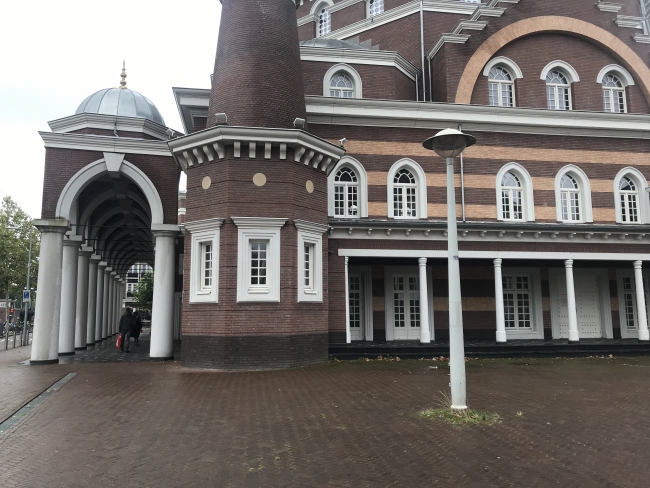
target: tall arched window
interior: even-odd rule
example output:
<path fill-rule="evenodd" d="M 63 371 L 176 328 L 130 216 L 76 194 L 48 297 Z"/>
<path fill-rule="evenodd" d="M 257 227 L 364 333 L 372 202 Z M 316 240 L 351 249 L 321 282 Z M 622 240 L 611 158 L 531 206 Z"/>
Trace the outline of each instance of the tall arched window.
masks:
<path fill-rule="evenodd" d="M 581 209 L 581 195 L 579 183 L 577 181 L 574 177 L 568 174 L 564 174 L 560 181 L 561 218 L 562 221 L 569 222 L 579 222 L 582 220 Z"/>
<path fill-rule="evenodd" d="M 356 174 L 351 168 L 343 167 L 336 173 L 334 187 L 334 213 L 336 217 L 358 217 L 359 204 L 358 200 L 359 194 L 359 182 Z"/>
<path fill-rule="evenodd" d="M 409 218 L 418 218 L 417 205 L 417 186 L 415 177 L 408 169 L 404 168 L 395 173 L 393 184 L 393 213 L 394 217 Z"/>
<path fill-rule="evenodd" d="M 514 85 L 513 78 L 509 71 L 500 66 L 494 66 L 489 71 L 488 77 L 489 83 L 489 104 L 493 106 L 514 107 Z"/>
<path fill-rule="evenodd" d="M 624 175 L 619 182 L 620 213 L 621 222 L 634 223 L 639 221 L 639 214 L 638 195 L 637 184 L 630 178 Z"/>
<path fill-rule="evenodd" d="M 513 172 L 507 172 L 503 177 L 501 181 L 501 200 L 503 220 L 512 220 L 519 221 L 524 220 L 524 211 L 522 185 L 518 177 Z"/>
<path fill-rule="evenodd" d="M 571 93 L 569 80 L 560 70 L 552 70 L 546 75 L 547 95 L 547 108 L 553 110 L 571 110 Z"/>
<path fill-rule="evenodd" d="M 624 113 L 626 112 L 626 108 L 625 87 L 621 80 L 614 73 L 609 73 L 604 76 L 602 81 L 603 93 L 603 107 L 605 112 Z"/>
<path fill-rule="evenodd" d="M 331 77 L 330 88 L 329 92 L 331 97 L 346 98 L 353 98 L 354 94 L 354 86 L 352 81 L 346 74 L 342 73 L 338 73 Z"/>
<path fill-rule="evenodd" d="M 380 14 L 384 12 L 384 0 L 369 0 L 368 3 L 368 17 L 372 17 Z"/>
<path fill-rule="evenodd" d="M 331 15 L 327 6 L 323 6 L 320 10 L 318 14 L 318 22 L 317 27 L 318 33 L 318 37 L 320 37 L 330 33 L 331 31 Z"/>

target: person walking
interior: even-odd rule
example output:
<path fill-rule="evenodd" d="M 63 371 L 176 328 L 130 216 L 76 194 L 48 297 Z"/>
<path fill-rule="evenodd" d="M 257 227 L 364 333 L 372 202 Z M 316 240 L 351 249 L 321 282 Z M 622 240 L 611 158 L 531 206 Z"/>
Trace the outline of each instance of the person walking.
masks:
<path fill-rule="evenodd" d="M 122 339 L 122 345 L 120 349 L 123 353 L 125 349 L 125 346 L 127 354 L 129 352 L 130 340 L 130 336 L 133 329 L 136 323 L 136 318 L 132 313 L 132 309 L 129 307 L 127 307 L 125 313 L 121 316 L 119 325 L 119 329 Z"/>
<path fill-rule="evenodd" d="M 143 326 L 141 318 L 139 315 L 139 312 L 135 311 L 134 314 L 135 320 L 136 318 L 135 324 L 132 330 L 131 335 L 134 339 L 134 343 L 139 344 L 139 337 Z"/>

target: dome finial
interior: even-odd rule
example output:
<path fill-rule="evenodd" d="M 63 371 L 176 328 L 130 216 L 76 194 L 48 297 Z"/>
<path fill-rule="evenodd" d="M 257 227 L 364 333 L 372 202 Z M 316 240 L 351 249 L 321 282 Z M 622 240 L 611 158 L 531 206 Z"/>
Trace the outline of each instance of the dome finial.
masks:
<path fill-rule="evenodd" d="M 120 82 L 120 87 L 121 89 L 125 89 L 127 84 L 126 79 L 127 76 L 125 70 L 125 60 L 123 60 L 123 66 L 121 76 L 122 80 Z"/>

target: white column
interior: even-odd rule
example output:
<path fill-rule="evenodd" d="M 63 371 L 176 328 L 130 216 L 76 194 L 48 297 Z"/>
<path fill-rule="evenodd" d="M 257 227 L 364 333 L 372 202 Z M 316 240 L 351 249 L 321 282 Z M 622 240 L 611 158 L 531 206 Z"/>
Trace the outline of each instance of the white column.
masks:
<path fill-rule="evenodd" d="M 419 290 L 420 298 L 419 296 L 420 312 L 420 343 L 431 343 L 431 338 L 429 322 L 429 307 L 428 300 L 427 277 L 426 266 L 427 262 L 427 258 L 419 258 Z"/>
<path fill-rule="evenodd" d="M 71 235 L 73 236 L 65 236 L 63 244 L 62 278 L 61 291 L 60 327 L 59 334 L 59 355 L 74 355 L 77 288 L 78 255 L 81 242 L 81 236 Z"/>
<path fill-rule="evenodd" d="M 95 320 L 95 325 L 94 340 L 96 344 L 102 341 L 102 324 L 104 301 L 104 271 L 107 265 L 107 262 L 100 261 L 97 265 L 96 288 L 96 297 Z"/>
<path fill-rule="evenodd" d="M 37 292 L 36 299 L 33 338 L 31 354 L 31 363 L 35 364 L 44 363 L 58 363 L 58 340 L 59 332 L 63 242 L 64 233 L 69 229 L 67 220 L 50 220 L 42 219 L 33 222 L 41 233 L 39 263 L 39 271 L 37 281 Z"/>
<path fill-rule="evenodd" d="M 344 275 L 345 281 L 345 309 L 346 317 L 345 321 L 346 327 L 346 343 L 351 343 L 350 315 L 349 304 L 349 280 L 348 267 L 349 257 L 347 256 L 343 259 L 345 259 L 345 271 Z"/>
<path fill-rule="evenodd" d="M 503 295 L 502 266 L 502 259 L 498 258 L 493 260 L 494 266 L 495 291 L 496 319 L 496 342 L 505 343 L 507 340 L 505 326 L 504 304 Z"/>
<path fill-rule="evenodd" d="M 109 282 L 108 311 L 107 334 L 109 338 L 113 336 L 113 331 L 114 309 L 114 298 L 115 294 L 114 287 L 114 278 L 115 272 L 111 271 L 109 274 Z"/>
<path fill-rule="evenodd" d="M 565 260 L 567 298 L 567 302 L 569 323 L 569 342 L 579 342 L 579 334 L 577 321 L 577 317 L 573 271 L 573 260 Z"/>
<path fill-rule="evenodd" d="M 167 359 L 173 358 L 173 323 L 175 272 L 175 239 L 178 232 L 162 230 L 160 231 L 154 230 L 155 242 L 154 288 L 152 307 L 150 357 L 154 358 Z"/>
<path fill-rule="evenodd" d="M 82 246 L 78 258 L 77 285 L 76 310 L 75 321 L 75 350 L 83 350 L 87 349 L 86 341 L 87 333 L 88 305 L 89 269 L 89 262 L 93 249 L 87 246 Z"/>
<path fill-rule="evenodd" d="M 110 311 L 110 302 L 111 304 L 110 295 L 110 275 L 112 271 L 111 267 L 107 266 L 104 270 L 104 280 L 103 295 L 102 328 L 102 339 L 104 340 L 108 338 L 108 327 Z"/>
<path fill-rule="evenodd" d="M 88 278 L 87 301 L 86 335 L 86 346 L 93 345 L 94 347 L 95 339 L 95 328 L 97 296 L 97 276 L 98 264 L 102 257 L 92 254 L 89 259 Z"/>
<path fill-rule="evenodd" d="M 111 327 L 112 335 L 115 336 L 118 330 L 117 323 L 119 319 L 118 314 L 118 309 L 117 305 L 118 299 L 118 278 L 116 270 L 112 273 L 112 287 L 113 291 L 112 308 L 112 318 Z"/>
<path fill-rule="evenodd" d="M 117 316 L 116 327 L 117 327 L 116 331 L 119 333 L 119 323 L 120 319 L 124 312 L 123 305 L 123 286 L 124 280 L 121 276 L 118 281 L 117 307 Z"/>
<path fill-rule="evenodd" d="M 642 261 L 634 261 L 633 265 L 634 267 L 637 308 L 638 330 L 638 337 L 639 341 L 650 341 L 650 334 L 648 329 L 647 314 L 645 299 L 645 293 L 642 272 Z"/>

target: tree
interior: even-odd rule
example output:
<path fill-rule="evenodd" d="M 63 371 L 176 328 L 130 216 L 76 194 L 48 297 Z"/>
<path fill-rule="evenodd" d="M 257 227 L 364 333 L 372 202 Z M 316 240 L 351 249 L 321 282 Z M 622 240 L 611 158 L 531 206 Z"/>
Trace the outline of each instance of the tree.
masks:
<path fill-rule="evenodd" d="M 133 293 L 134 305 L 136 308 L 151 311 L 152 302 L 153 300 L 154 278 L 153 273 L 149 272 L 142 276 L 137 284 Z"/>
<path fill-rule="evenodd" d="M 21 209 L 18 205 L 10 196 L 5 196 L 2 201 L 0 208 L 0 296 L 7 296 L 14 299 L 22 299 L 22 291 L 26 285 L 26 278 L 29 250 L 30 234 L 33 230 L 30 282 L 30 287 L 35 289 L 38 272 L 38 259 L 40 247 L 40 233 L 33 227 L 33 221 L 29 215 Z M 8 227 L 17 227 L 16 231 Z"/>

